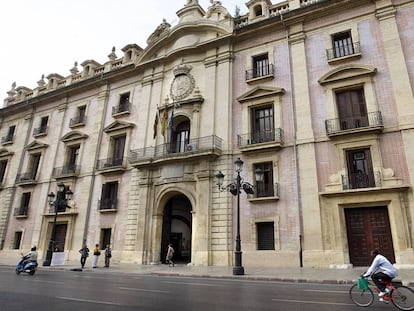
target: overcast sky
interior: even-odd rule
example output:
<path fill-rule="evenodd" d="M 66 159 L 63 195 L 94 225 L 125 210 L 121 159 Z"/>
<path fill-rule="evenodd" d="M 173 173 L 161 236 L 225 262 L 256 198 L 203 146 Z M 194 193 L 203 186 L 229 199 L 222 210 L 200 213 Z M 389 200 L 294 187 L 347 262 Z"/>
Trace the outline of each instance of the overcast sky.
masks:
<path fill-rule="evenodd" d="M 137 43 L 140 47 L 145 48 L 147 39 L 164 18 L 173 26 L 177 24 L 178 20 L 176 12 L 183 7 L 187 0 L 9 0 L 0 0 L 0 36 L 1 40 L 0 57 L 0 108 L 14 80 L 20 86 L 25 86 L 33 90 L 43 74 L 57 73 L 65 77 L 69 75 L 76 60 L 79 64 L 88 59 L 93 59 L 102 64 L 107 61 L 112 48 L 115 45 L 117 57 L 123 56 L 121 49 L 128 44 Z M 221 0 L 223 6 L 227 8 L 230 14 L 234 16 L 236 5 L 240 8 L 241 15 L 247 12 L 245 4 L 249 0 Z M 211 4 L 209 0 L 199 0 L 200 5 L 206 10 Z"/>

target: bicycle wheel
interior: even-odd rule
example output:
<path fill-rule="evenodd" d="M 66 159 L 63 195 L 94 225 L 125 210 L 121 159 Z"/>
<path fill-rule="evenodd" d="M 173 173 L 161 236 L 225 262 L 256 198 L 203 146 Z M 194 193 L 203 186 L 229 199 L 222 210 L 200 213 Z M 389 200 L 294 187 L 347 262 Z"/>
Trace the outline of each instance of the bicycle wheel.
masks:
<path fill-rule="evenodd" d="M 395 286 L 396 289 L 391 292 L 390 295 L 392 298 L 391 302 L 395 305 L 394 306 L 401 310 L 414 310 L 414 291 L 410 288 L 406 286 L 400 285 L 402 286 Z"/>
<path fill-rule="evenodd" d="M 366 290 L 360 289 L 358 288 L 357 284 L 355 284 L 350 288 L 349 293 L 350 297 L 353 302 L 357 305 L 363 307 L 367 307 L 371 305 L 373 303 L 374 299 L 374 295 L 371 289 L 372 288 L 364 289 Z"/>

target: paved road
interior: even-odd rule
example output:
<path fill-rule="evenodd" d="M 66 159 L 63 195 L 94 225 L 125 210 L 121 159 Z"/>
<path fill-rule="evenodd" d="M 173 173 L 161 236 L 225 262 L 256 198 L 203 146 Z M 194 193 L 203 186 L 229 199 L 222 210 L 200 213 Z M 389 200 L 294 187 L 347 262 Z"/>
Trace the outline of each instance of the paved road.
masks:
<path fill-rule="evenodd" d="M 1 300 L 0 311 L 42 310 L 67 311 L 92 311 L 96 310 L 103 311 L 160 310 L 195 310 L 199 311 L 224 310 L 253 310 L 257 311 L 278 310 L 336 311 L 347 310 L 361 310 L 361 308 L 354 306 L 348 297 L 349 285 L 331 284 L 305 284 L 265 281 L 167 276 L 160 276 L 140 274 L 123 274 L 46 270 L 40 270 L 34 277 L 26 274 L 16 275 L 12 267 L 1 266 L 0 271 L 0 294 Z M 376 310 L 393 308 L 376 302 L 371 309 Z"/>

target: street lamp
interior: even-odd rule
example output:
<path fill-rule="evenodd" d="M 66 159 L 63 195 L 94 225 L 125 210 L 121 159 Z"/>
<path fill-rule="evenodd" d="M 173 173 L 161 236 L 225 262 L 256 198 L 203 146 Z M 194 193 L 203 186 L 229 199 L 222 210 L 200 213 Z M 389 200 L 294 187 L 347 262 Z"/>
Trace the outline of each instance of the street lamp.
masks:
<path fill-rule="evenodd" d="M 237 196 L 237 228 L 236 239 L 235 260 L 235 264 L 233 268 L 233 275 L 244 275 L 244 268 L 242 265 L 242 254 L 241 250 L 240 229 L 240 198 L 241 188 L 247 194 L 254 194 L 253 186 L 249 182 L 245 181 L 241 178 L 240 173 L 243 169 L 244 162 L 239 158 L 234 162 L 235 166 L 236 176 L 235 182 L 231 183 L 226 186 L 223 186 L 224 179 L 225 175 L 220 171 L 215 176 L 217 181 L 216 183 L 220 191 L 229 191 L 232 195 Z M 264 173 L 261 169 L 255 169 L 255 176 L 256 182 L 262 181 Z"/>
<path fill-rule="evenodd" d="M 58 190 L 56 196 L 52 191 L 48 195 L 48 202 L 49 206 L 54 207 L 54 218 L 51 237 L 45 259 L 42 266 L 50 266 L 51 264 L 53 250 L 55 245 L 56 233 L 56 224 L 58 212 L 64 211 L 68 208 L 71 208 L 67 205 L 67 201 L 72 199 L 73 192 L 66 186 L 61 182 L 57 186 Z"/>

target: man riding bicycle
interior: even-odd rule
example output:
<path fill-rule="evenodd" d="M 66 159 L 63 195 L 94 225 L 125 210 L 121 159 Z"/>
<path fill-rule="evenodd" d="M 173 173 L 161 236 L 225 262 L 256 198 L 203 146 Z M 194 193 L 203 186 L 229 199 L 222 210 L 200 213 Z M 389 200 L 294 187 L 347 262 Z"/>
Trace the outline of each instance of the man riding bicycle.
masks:
<path fill-rule="evenodd" d="M 381 292 L 377 296 L 381 297 L 385 295 L 390 291 L 387 289 L 385 284 L 381 282 L 381 280 L 386 281 L 390 281 L 397 276 L 397 272 L 395 268 L 387 258 L 379 253 L 379 250 L 375 249 L 377 250 L 372 251 L 373 260 L 371 265 L 367 271 L 361 276 L 366 277 L 372 276 L 371 278 L 377 287 Z"/>

